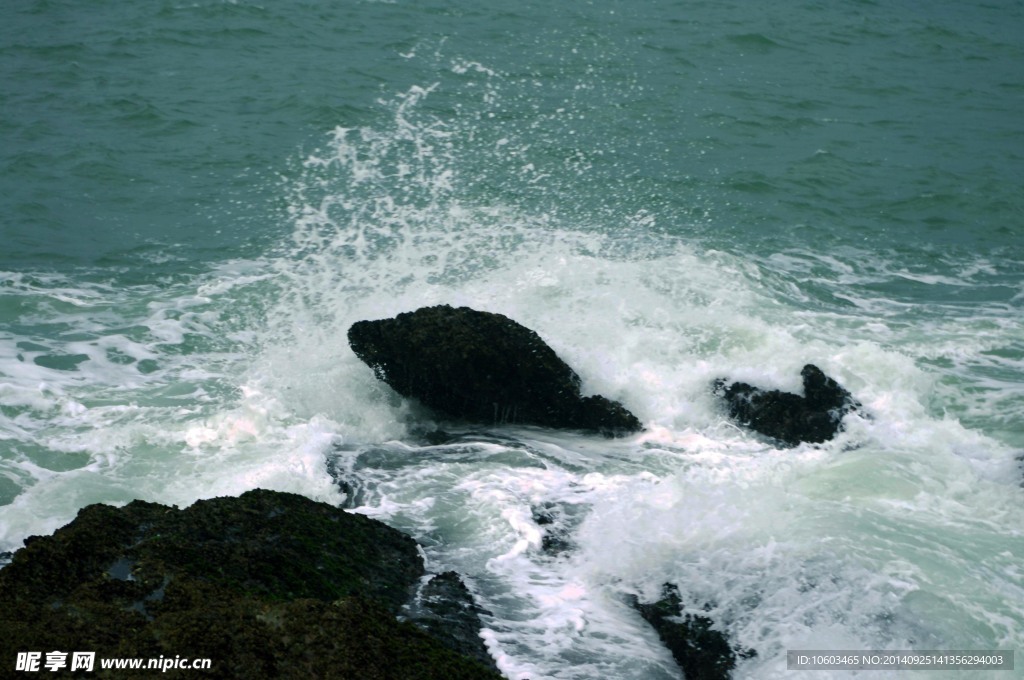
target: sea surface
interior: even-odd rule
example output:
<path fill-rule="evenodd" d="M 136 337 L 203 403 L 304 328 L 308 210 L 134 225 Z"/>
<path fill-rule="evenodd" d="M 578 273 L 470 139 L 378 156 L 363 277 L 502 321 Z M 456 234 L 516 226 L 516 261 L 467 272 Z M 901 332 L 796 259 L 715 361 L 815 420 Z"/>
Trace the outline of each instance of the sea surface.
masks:
<path fill-rule="evenodd" d="M 677 583 L 688 611 L 703 610 L 737 646 L 758 651 L 736 668 L 737 679 L 787 678 L 787 649 L 1014 649 L 1024 670 L 1024 130 L 1024 5 L 1017 0 L 780 0 L 770 3 L 701 0 L 439 1 L 7 0 L 0 36 L 0 550 L 15 551 L 29 535 L 51 533 L 90 503 L 124 504 L 134 498 L 179 505 L 263 486 L 347 506 L 410 533 L 422 544 L 429 571 L 459 570 L 488 612 L 484 637 L 502 672 L 511 679 L 656 680 L 682 677 L 670 656 L 624 596 L 656 597 L 663 582 Z M 645 432 L 619 440 L 537 428 L 452 425 L 392 393 L 347 347 L 350 324 L 442 303 L 502 313 L 533 329 L 581 375 L 584 391 L 620 400 L 644 422 Z M 710 388 L 721 377 L 797 392 L 803 364 L 818 364 L 865 405 L 831 443 L 784 448 L 729 421 Z M 539 512 L 555 517 L 569 550 L 546 555 Z M 814 678 L 895 678 L 901 671 L 833 671 Z M 932 672 L 913 677 L 993 678 L 992 672 Z"/>

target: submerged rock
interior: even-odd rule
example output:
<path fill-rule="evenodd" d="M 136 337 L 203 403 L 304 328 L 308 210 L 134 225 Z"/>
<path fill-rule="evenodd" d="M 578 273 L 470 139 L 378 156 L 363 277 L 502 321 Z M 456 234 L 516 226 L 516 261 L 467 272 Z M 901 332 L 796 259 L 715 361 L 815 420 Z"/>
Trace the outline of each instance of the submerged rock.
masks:
<path fill-rule="evenodd" d="M 542 551 L 549 556 L 556 557 L 570 552 L 577 547 L 574 537 L 574 532 L 582 519 L 579 507 L 573 504 L 554 502 L 547 502 L 541 505 L 531 507 L 532 520 L 542 529 L 541 546 Z"/>
<path fill-rule="evenodd" d="M 715 381 L 715 393 L 726 401 L 729 415 L 745 426 L 794 446 L 802 442 L 819 443 L 832 439 L 841 429 L 843 416 L 862 407 L 848 391 L 814 365 L 808 364 L 801 371 L 805 396 L 774 390 L 765 390 L 740 382 L 727 385 L 725 380 Z"/>
<path fill-rule="evenodd" d="M 91 650 L 99 657 L 211 658 L 212 667 L 205 677 L 242 678 L 267 677 L 452 678 L 500 678 L 492 669 L 451 650 L 412 625 L 396 618 L 425 572 L 413 539 L 372 519 L 292 494 L 258 490 L 240 496 L 199 501 L 185 510 L 136 500 L 121 508 L 95 504 L 82 509 L 75 520 L 48 537 L 31 537 L 0 575 L 0 658 L 13 659 L 18 651 Z M 152 670 L 118 671 L 118 677 L 152 677 Z"/>
<path fill-rule="evenodd" d="M 687 680 L 725 680 L 730 678 L 738 658 L 750 658 L 757 655 L 754 649 L 735 650 L 724 633 L 714 629 L 712 620 L 702 615 L 685 612 L 677 586 L 670 584 L 664 584 L 661 599 L 652 603 L 641 603 L 635 596 L 630 598 L 630 603 L 655 630 L 682 670 Z"/>
<path fill-rule="evenodd" d="M 498 424 L 526 424 L 597 431 L 616 436 L 641 431 L 640 421 L 621 404 L 599 396 L 582 397 L 579 376 L 533 331 L 500 314 L 442 305 L 400 314 L 396 318 L 354 323 L 348 331 L 349 343 L 356 355 L 373 369 L 377 377 L 404 397 L 411 397 L 448 416 L 473 421 Z"/>

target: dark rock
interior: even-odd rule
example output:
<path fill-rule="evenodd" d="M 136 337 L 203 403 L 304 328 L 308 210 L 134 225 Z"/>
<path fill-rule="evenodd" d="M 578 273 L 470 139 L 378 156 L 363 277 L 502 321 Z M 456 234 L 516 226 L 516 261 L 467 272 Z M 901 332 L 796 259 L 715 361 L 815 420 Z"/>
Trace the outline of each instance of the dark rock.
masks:
<path fill-rule="evenodd" d="M 576 528 L 582 519 L 578 506 L 565 503 L 547 502 L 540 506 L 531 507 L 532 520 L 543 530 L 541 548 L 545 554 L 555 557 L 570 552 L 577 547 L 573 536 Z"/>
<path fill-rule="evenodd" d="M 750 658 L 757 655 L 753 649 L 738 651 L 732 648 L 725 634 L 713 628 L 713 621 L 705 616 L 684 612 L 678 589 L 674 584 L 664 584 L 661 599 L 652 603 L 642 603 L 633 595 L 629 602 L 654 628 L 681 668 L 687 680 L 721 680 L 730 678 L 738 658 Z"/>
<path fill-rule="evenodd" d="M 439 429 L 424 433 L 423 437 L 425 442 L 432 446 L 436 446 L 448 444 L 458 440 L 458 437 Z"/>
<path fill-rule="evenodd" d="M 862 407 L 851 394 L 813 365 L 807 364 L 801 371 L 804 388 L 804 396 L 773 390 L 765 390 L 740 382 L 727 385 L 725 380 L 715 381 L 715 393 L 726 400 L 729 415 L 745 426 L 794 446 L 802 442 L 819 443 L 832 439 L 841 429 L 843 416 Z"/>
<path fill-rule="evenodd" d="M 456 572 L 448 571 L 434 577 L 425 585 L 409 611 L 408 620 L 429 633 L 432 637 L 444 641 L 447 647 L 467 656 L 475 659 L 497 671 L 494 661 L 488 652 L 480 635 L 483 624 L 480 616 L 491 614 L 478 605 L 469 590 Z"/>
<path fill-rule="evenodd" d="M 0 574 L 0 658 L 12 659 L 19 650 L 92 650 L 100 657 L 210 658 L 214 665 L 206 677 L 499 678 L 491 669 L 456 653 L 412 625 L 395 619 L 424 573 L 416 544 L 409 537 L 374 520 L 292 494 L 255 490 L 238 497 L 200 501 L 184 510 L 136 500 L 121 509 L 98 504 L 83 508 L 73 522 L 47 537 L 35 537 Z M 152 671 L 118 671 L 118 677 L 152 677 Z"/>
<path fill-rule="evenodd" d="M 579 376 L 533 331 L 500 314 L 442 305 L 404 313 L 392 319 L 356 322 L 348 331 L 349 342 L 356 355 L 373 369 L 376 376 L 404 397 L 411 397 L 449 417 L 478 422 L 500 424 L 526 424 L 597 431 L 614 436 L 641 431 L 640 421 L 620 404 L 600 396 L 581 397 Z"/>
<path fill-rule="evenodd" d="M 345 497 L 340 506 L 346 509 L 355 508 L 362 504 L 363 496 L 363 491 L 358 480 L 350 479 L 351 471 L 343 462 L 342 456 L 337 455 L 328 455 L 326 463 L 327 471 Z"/>

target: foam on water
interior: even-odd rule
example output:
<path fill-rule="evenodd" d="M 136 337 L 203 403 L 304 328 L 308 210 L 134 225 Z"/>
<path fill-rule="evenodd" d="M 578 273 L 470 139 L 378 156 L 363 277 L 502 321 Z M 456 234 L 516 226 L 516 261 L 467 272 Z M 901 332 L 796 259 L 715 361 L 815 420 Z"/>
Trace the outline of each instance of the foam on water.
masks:
<path fill-rule="evenodd" d="M 675 237 L 641 235 L 647 219 L 624 216 L 618 232 L 516 204 L 472 201 L 461 195 L 460 158 L 473 131 L 421 108 L 431 88 L 415 88 L 394 102 L 394 126 L 385 130 L 337 130 L 326 148 L 311 157 L 295 194 L 295 251 L 279 263 L 288 279 L 281 305 L 270 312 L 271 339 L 257 364 L 264 389 L 283 395 L 302 417 L 329 412 L 339 434 L 335 470 L 353 489 L 357 510 L 395 524 L 421 541 L 430 570 L 458 569 L 490 612 L 484 640 L 510 678 L 677 677 L 678 672 L 655 637 L 623 600 L 628 592 L 654 598 L 664 582 L 678 583 L 688 608 L 704 609 L 738 646 L 758 649 L 758 656 L 741 664 L 740 677 L 781 677 L 786 648 L 1011 648 L 1021 643 L 1021 508 L 1014 449 L 947 417 L 934 402 L 959 398 L 921 358 L 958 350 L 971 358 L 1018 336 L 1018 322 L 995 323 L 964 345 L 967 330 L 999 315 L 988 306 L 944 324 L 941 305 L 908 313 L 903 301 L 871 298 L 869 274 L 853 260 L 801 252 L 762 261 L 700 247 Z M 503 313 L 534 329 L 582 376 L 585 390 L 620 399 L 644 421 L 646 433 L 618 442 L 523 429 L 464 432 L 455 444 L 422 445 L 419 433 L 432 427 L 430 417 L 394 396 L 343 345 L 349 324 L 442 302 Z M 799 367 L 813 361 L 857 394 L 865 415 L 848 417 L 847 430 L 828 445 L 781 450 L 726 421 L 708 386 L 720 375 L 799 392 Z M 558 557 L 545 554 L 535 507 L 571 508 L 568 529 L 574 549 Z M 894 273 L 927 285 L 955 285 L 951 279 Z M 982 262 L 964 273 L 967 279 L 992 273 Z M 962 363 L 954 372 L 958 380 L 976 380 Z M 811 282 L 796 273 L 813 261 Z M 621 247 L 635 234 L 635 249 Z"/>
<path fill-rule="evenodd" d="M 740 666 L 738 677 L 781 677 L 786 648 L 1015 648 L 1024 644 L 1023 508 L 1013 442 L 959 422 L 957 412 L 982 419 L 991 404 L 1019 410 L 1020 321 L 1000 318 L 999 305 L 975 305 L 950 319 L 941 305 L 911 310 L 906 300 L 872 296 L 871 281 L 882 270 L 925 286 L 983 283 L 999 267 L 976 261 L 957 278 L 896 271 L 882 260 L 794 251 L 758 259 L 652 229 L 657 212 L 615 215 L 546 209 L 558 200 L 535 200 L 550 173 L 588 168 L 530 150 L 530 124 L 484 125 L 480 110 L 441 114 L 428 105 L 450 85 L 444 80 L 381 103 L 390 118 L 377 127 L 335 130 L 285 184 L 293 228 L 290 240 L 258 262 L 232 262 L 192 280 L 126 289 L 61 279 L 5 277 L 2 304 L 25 305 L 20 327 L 0 335 L 4 504 L 0 552 L 65 523 L 86 503 L 145 499 L 178 504 L 263 486 L 341 503 L 407 531 L 421 543 L 429 570 L 458 569 L 487 610 L 485 642 L 509 678 L 677 678 L 680 672 L 653 632 L 625 602 L 626 594 L 655 597 L 664 582 L 677 583 L 687 608 L 703 609 L 737 646 L 759 651 Z M 582 377 L 584 391 L 620 400 L 643 421 L 646 432 L 619 441 L 527 428 L 454 429 L 393 394 L 346 347 L 349 325 L 441 302 L 502 313 L 537 331 Z M 815 363 L 853 392 L 865 407 L 833 443 L 782 449 L 730 423 L 709 389 L 719 376 L 797 392 L 803 364 Z M 483 65 L 455 62 L 452 73 L 479 88 L 483 113 L 500 108 L 500 74 Z M 556 508 L 570 548 L 560 555 L 546 553 L 536 508 Z M 447 443 L 429 444 L 424 434 L 440 426 L 450 434 Z M 964 385 L 982 388 L 973 396 L 959 394 Z"/>
<path fill-rule="evenodd" d="M 315 419 L 294 432 L 280 419 L 281 407 L 265 394 L 246 389 L 235 376 L 249 361 L 253 338 L 248 313 L 233 307 L 266 282 L 250 263 L 231 263 L 196 280 L 169 286 L 142 285 L 126 288 L 72 281 L 63 277 L 9 275 L 5 280 L 5 297 L 24 309 L 19 328 L 0 337 L 0 392 L 4 397 L 0 433 L 4 522 L 0 523 L 0 545 L 15 548 L 26 535 L 48 533 L 69 521 L 82 506 L 95 502 L 124 502 L 136 498 L 180 504 L 215 495 L 234 494 L 259 486 L 291 490 L 326 499 L 340 497 L 323 474 L 322 456 L 330 438 Z"/>

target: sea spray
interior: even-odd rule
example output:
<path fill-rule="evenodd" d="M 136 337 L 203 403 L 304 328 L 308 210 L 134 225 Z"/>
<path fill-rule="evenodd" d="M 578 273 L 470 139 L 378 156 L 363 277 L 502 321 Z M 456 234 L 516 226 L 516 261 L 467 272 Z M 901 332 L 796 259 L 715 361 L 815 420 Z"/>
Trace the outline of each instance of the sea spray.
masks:
<path fill-rule="evenodd" d="M 878 215 L 901 205 L 862 202 L 895 177 L 842 149 L 855 140 L 860 157 L 880 151 L 885 120 L 859 120 L 877 109 L 850 109 L 841 121 L 818 96 L 785 101 L 766 119 L 752 78 L 735 87 L 728 114 L 703 86 L 742 74 L 735 69 L 672 85 L 687 101 L 659 101 L 624 64 L 605 90 L 600 69 L 631 49 L 608 50 L 597 36 L 584 49 L 590 68 L 560 42 L 554 69 L 501 70 L 486 58 L 452 58 L 425 42 L 400 48 L 430 76 L 381 85 L 380 101 L 355 115 L 330 108 L 316 151 L 298 152 L 273 193 L 286 206 L 283 236 L 250 259 L 232 260 L 132 286 L 111 285 L 101 273 L 4 275 L 4 305 L 16 310 L 1 339 L 4 445 L 0 550 L 16 548 L 27 535 L 51 532 L 87 503 L 145 499 L 179 504 L 265 485 L 341 504 L 406 530 L 421 543 L 430 571 L 458 570 L 489 613 L 482 636 L 510 678 L 671 678 L 680 674 L 655 634 L 627 604 L 629 595 L 654 598 L 666 582 L 675 583 L 688 610 L 702 611 L 738 646 L 759 652 L 739 665 L 737 677 L 780 677 L 787 648 L 1022 648 L 1023 613 L 1020 481 L 1020 256 L 1013 248 L 984 253 L 906 247 Z M 578 371 L 586 389 L 621 401 L 644 421 L 646 432 L 619 442 L 539 429 L 454 426 L 388 390 L 346 348 L 345 332 L 351 323 L 444 302 L 502 313 L 534 330 Z M 864 406 L 834 442 L 785 450 L 731 422 L 710 388 L 717 377 L 799 392 L 799 368 L 813 362 L 846 386 Z M 729 33 L 699 42 L 739 69 L 741 51 L 760 50 L 759 64 L 795 52 L 774 39 Z M 687 71 L 715 61 L 664 44 L 653 27 L 646 51 Z M 569 551 L 550 555 L 536 509 L 558 506 Z M 881 40 L 858 15 L 852 41 Z"/>
<path fill-rule="evenodd" d="M 492 615 L 484 638 L 509 677 L 647 677 L 674 673 L 655 640 L 623 602 L 628 593 L 652 598 L 664 582 L 678 583 L 686 606 L 709 616 L 737 645 L 757 649 L 759 655 L 740 664 L 739 674 L 767 678 L 790 647 L 912 648 L 952 640 L 965 647 L 1016 644 L 1014 628 L 995 622 L 1019 620 L 1014 572 L 993 579 L 989 570 L 1015 555 L 1001 527 L 1019 515 L 1010 449 L 931 413 L 928 396 L 936 381 L 909 357 L 873 339 L 878 319 L 854 308 L 787 295 L 798 290 L 786 270 L 668 238 L 624 253 L 618 239 L 514 204 L 475 205 L 459 197 L 461 147 L 470 143 L 456 120 L 442 126 L 400 97 L 393 128 L 333 136 L 329 162 L 308 163 L 302 187 L 316 186 L 332 210 L 298 209 L 293 301 L 280 305 L 275 330 L 289 338 L 280 373 L 310 412 L 333 411 L 346 442 L 336 448 L 341 478 L 358 489 L 358 509 L 408 530 L 423 543 L 431 569 L 460 569 Z M 376 318 L 435 303 L 465 304 L 505 314 L 536 330 L 579 371 L 586 385 L 621 399 L 641 416 L 649 432 L 619 444 L 520 428 L 453 432 L 453 444 L 425 444 L 419 437 L 432 427 L 447 427 L 434 416 L 395 398 L 343 349 L 318 350 L 360 318 Z M 709 387 L 720 376 L 799 392 L 799 367 L 816 361 L 846 384 L 865 405 L 834 443 L 781 451 L 729 422 Z M 547 557 L 533 508 L 565 502 L 581 509 L 570 555 Z M 289 371 L 319 355 L 318 369 L 337 378 L 332 391 L 319 378 L 304 388 Z M 933 616 L 944 605 L 968 619 L 989 611 L 972 625 Z M 994 498 L 1002 521 L 981 520 Z M 367 396 L 338 402 L 335 393 L 355 390 Z M 398 142 L 416 153 L 390 161 Z M 956 577 L 977 578 L 953 593 Z M 412 92 L 418 107 L 427 89 Z"/>

